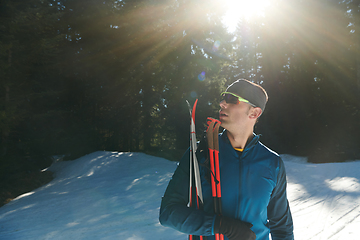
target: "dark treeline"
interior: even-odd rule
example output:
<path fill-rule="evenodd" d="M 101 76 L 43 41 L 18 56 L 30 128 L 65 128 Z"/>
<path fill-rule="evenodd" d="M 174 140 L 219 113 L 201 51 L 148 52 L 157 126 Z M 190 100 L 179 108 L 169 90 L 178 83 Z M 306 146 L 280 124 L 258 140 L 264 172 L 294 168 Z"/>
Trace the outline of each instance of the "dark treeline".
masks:
<path fill-rule="evenodd" d="M 323 0 L 311 1 L 274 0 L 264 16 L 249 20 L 241 19 L 235 32 L 229 33 L 220 21 L 225 11 L 217 1 L 207 0 L 122 0 L 1 0 L 0 5 L 0 120 L 1 145 L 0 154 L 2 166 L 11 165 L 18 160 L 32 169 L 39 169 L 49 164 L 49 156 L 64 155 L 71 159 L 96 150 L 136 151 L 173 153 L 180 157 L 181 153 L 189 145 L 189 120 L 186 99 L 192 103 L 199 97 L 197 116 L 197 131 L 201 132 L 207 116 L 217 117 L 219 94 L 229 84 L 238 78 L 245 78 L 260 84 L 266 88 L 270 97 L 267 107 L 256 128 L 256 132 L 263 134 L 262 141 L 273 149 L 281 153 L 309 156 L 315 161 L 336 161 L 359 158 L 360 130 L 359 102 L 360 98 L 360 56 L 359 5 L 358 1 Z"/>

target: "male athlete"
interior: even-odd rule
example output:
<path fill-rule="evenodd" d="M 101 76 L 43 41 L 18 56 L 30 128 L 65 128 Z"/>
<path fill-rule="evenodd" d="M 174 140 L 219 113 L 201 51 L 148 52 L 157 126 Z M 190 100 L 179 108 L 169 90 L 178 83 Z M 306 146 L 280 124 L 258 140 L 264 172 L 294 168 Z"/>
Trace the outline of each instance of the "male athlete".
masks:
<path fill-rule="evenodd" d="M 286 174 L 284 164 L 279 155 L 266 147 L 259 140 L 259 135 L 254 134 L 254 127 L 258 119 L 264 111 L 268 98 L 266 91 L 260 86 L 244 79 L 240 79 L 231 84 L 222 95 L 223 99 L 220 103 L 219 119 L 224 130 L 219 136 L 219 154 L 222 202 L 222 216 L 215 215 L 209 179 L 209 170 L 206 152 L 199 146 L 196 154 L 199 162 L 204 202 L 204 208 L 200 210 L 187 206 L 189 199 L 189 149 L 184 155 L 170 182 L 162 199 L 159 219 L 162 225 L 171 227 L 179 231 L 190 235 L 207 236 L 208 240 L 215 239 L 214 234 L 223 234 L 225 239 L 236 240 L 269 240 L 269 234 L 273 240 L 293 240 L 293 223 L 286 192 Z"/>

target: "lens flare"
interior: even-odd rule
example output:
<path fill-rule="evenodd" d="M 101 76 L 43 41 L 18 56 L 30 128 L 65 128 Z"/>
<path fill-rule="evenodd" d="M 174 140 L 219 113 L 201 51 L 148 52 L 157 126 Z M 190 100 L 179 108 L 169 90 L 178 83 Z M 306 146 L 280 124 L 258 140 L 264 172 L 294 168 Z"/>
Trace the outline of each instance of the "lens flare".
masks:
<path fill-rule="evenodd" d="M 197 98 L 197 93 L 194 91 L 193 90 L 190 94 L 192 98 Z"/>
<path fill-rule="evenodd" d="M 215 42 L 212 49 L 214 50 L 212 51 L 217 51 L 219 48 L 221 44 L 219 40 L 215 41 Z"/>
<path fill-rule="evenodd" d="M 204 71 L 198 75 L 198 79 L 201 81 L 204 81 L 205 79 L 205 72 Z"/>

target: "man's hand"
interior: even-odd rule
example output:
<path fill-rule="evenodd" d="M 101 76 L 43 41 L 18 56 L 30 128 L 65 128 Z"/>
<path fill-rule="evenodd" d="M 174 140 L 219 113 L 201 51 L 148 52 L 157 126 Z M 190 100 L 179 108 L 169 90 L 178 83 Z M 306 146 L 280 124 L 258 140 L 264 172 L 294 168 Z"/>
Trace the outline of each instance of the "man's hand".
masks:
<path fill-rule="evenodd" d="M 214 228 L 214 232 L 217 233 L 223 234 L 231 240 L 255 240 L 256 236 L 254 232 L 250 229 L 253 225 L 250 223 L 245 222 L 238 219 L 229 218 L 224 216 L 216 216 Z"/>

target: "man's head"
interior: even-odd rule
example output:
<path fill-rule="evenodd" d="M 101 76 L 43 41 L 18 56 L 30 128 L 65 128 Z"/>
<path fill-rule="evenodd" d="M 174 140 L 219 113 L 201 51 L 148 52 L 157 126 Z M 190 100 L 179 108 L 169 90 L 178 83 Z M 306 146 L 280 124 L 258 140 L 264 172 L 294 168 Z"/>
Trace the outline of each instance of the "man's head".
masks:
<path fill-rule="evenodd" d="M 230 131 L 236 131 L 236 129 L 251 129 L 255 124 L 258 118 L 264 110 L 268 97 L 266 91 L 260 86 L 249 81 L 244 79 L 240 79 L 231 84 L 226 90 L 226 91 L 222 93 L 223 99 L 220 104 L 219 118 L 221 122 L 223 127 Z"/>
<path fill-rule="evenodd" d="M 248 101 L 249 104 L 254 107 L 260 107 L 263 113 L 265 107 L 268 100 L 268 96 L 266 92 L 260 85 L 256 84 L 244 79 L 239 79 L 230 85 L 223 94 L 230 94 L 236 97 L 239 97 Z"/>

